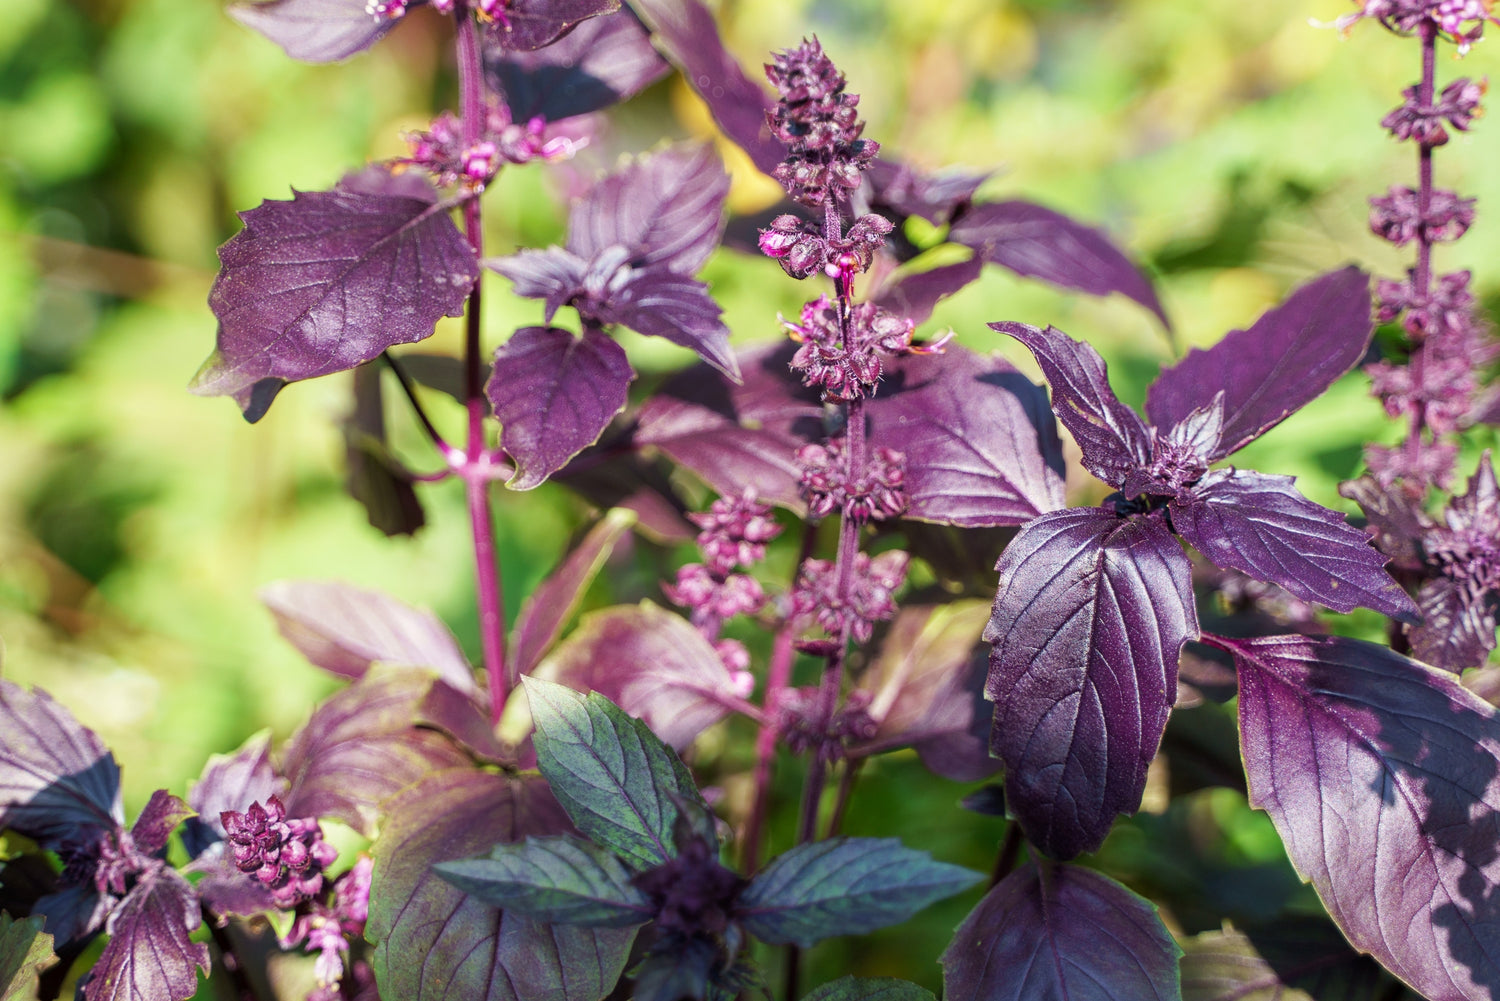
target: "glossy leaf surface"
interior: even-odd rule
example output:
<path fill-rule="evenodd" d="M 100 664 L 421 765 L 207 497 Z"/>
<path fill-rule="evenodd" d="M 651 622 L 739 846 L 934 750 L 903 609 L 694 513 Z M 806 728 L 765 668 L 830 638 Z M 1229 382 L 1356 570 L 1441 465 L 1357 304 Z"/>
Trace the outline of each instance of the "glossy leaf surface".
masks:
<path fill-rule="evenodd" d="M 198 900 L 192 886 L 180 875 L 167 867 L 149 871 L 111 913 L 107 928 L 110 938 L 95 965 L 83 992 L 84 1001 L 134 1001 L 141 998 L 181 1001 L 194 996 L 198 988 L 197 968 L 210 972 L 210 958 L 207 944 L 191 942 L 188 934 L 201 923 Z"/>
<path fill-rule="evenodd" d="M 508 107 L 513 121 L 524 122 L 538 116 L 550 122 L 599 110 L 628 98 L 671 70 L 650 43 L 648 33 L 628 10 L 588 19 L 553 44 L 531 51 L 496 48 L 486 54 L 486 72 Z"/>
<path fill-rule="evenodd" d="M 995 886 L 963 922 L 942 958 L 945 1001 L 1178 1001 L 1178 948 L 1151 904 L 1106 876 L 1081 867 L 1043 862 L 1023 865 Z"/>
<path fill-rule="evenodd" d="M 642 925 L 655 915 L 648 898 L 630 882 L 632 874 L 609 850 L 570 835 L 540 838 L 528 837 L 521 843 L 501 843 L 486 857 L 445 862 L 433 867 L 440 876 L 466 893 L 496 907 L 515 912 L 538 921 L 593 927 L 626 928 Z"/>
<path fill-rule="evenodd" d="M 231 4 L 227 9 L 231 17 L 268 38 L 279 46 L 292 58 L 307 62 L 320 63 L 342 60 L 367 48 L 383 37 L 394 22 L 371 16 L 364 0 L 268 0 L 268 2 L 241 2 Z"/>
<path fill-rule="evenodd" d="M 123 823 L 119 767 L 100 739 L 41 689 L 29 691 L 0 678 L 0 829 L 11 828 L 39 842 L 43 847 L 54 848 L 71 837 L 86 843 L 89 830 L 112 830 Z"/>
<path fill-rule="evenodd" d="M 0 912 L 0 1001 L 29 1001 L 37 997 L 39 970 L 53 962 L 54 957 L 52 936 L 42 930 L 42 921 L 37 916 L 14 920 L 8 913 Z"/>
<path fill-rule="evenodd" d="M 1099 848 L 1117 814 L 1135 812 L 1144 789 L 1147 768 L 1160 743 L 1175 698 L 1178 656 L 1183 643 L 1198 634 L 1189 562 L 1171 533 L 1155 518 L 1122 520 L 1105 508 L 1081 508 L 1046 514 L 1025 526 L 1000 557 L 1000 584 L 984 639 L 993 643 L 986 694 L 996 705 L 991 747 L 1007 764 L 1006 801 L 1032 844 L 1053 857 L 1065 859 Z"/>

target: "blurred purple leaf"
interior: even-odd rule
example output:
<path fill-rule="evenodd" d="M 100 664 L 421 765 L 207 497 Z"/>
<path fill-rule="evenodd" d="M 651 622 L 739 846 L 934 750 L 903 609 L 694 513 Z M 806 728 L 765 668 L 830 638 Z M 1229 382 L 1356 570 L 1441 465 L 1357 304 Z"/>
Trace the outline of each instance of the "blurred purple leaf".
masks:
<path fill-rule="evenodd" d="M 670 71 L 670 67 L 651 45 L 648 32 L 630 11 L 622 10 L 588 19 L 554 43 L 530 52 L 499 48 L 486 53 L 486 70 L 492 86 L 502 95 L 514 122 L 525 122 L 538 116 L 550 122 L 599 110 L 630 97 Z"/>
<path fill-rule="evenodd" d="M 618 541 L 629 531 L 636 521 L 634 514 L 624 509 L 611 509 L 597 522 L 551 574 L 538 585 L 524 601 L 511 633 L 509 659 L 518 675 L 528 675 L 560 635 L 562 628 L 609 557 Z"/>
<path fill-rule="evenodd" d="M 138 851 L 149 855 L 161 852 L 166 846 L 171 833 L 182 822 L 196 813 L 182 800 L 163 789 L 154 792 L 131 828 L 131 836 Z"/>
<path fill-rule="evenodd" d="M 520 50 L 534 50 L 548 45 L 587 19 L 617 11 L 619 7 L 619 0 L 507 0 L 503 8 L 504 20 L 497 19 L 490 24 L 487 37 L 492 46 Z"/>
<path fill-rule="evenodd" d="M 292 58 L 313 63 L 340 61 L 375 44 L 394 25 L 393 21 L 372 16 L 367 9 L 366 0 L 269 0 L 269 2 L 238 2 L 230 4 L 227 11 L 235 20 L 265 36 L 279 46 Z"/>
<path fill-rule="evenodd" d="M 629 270 L 628 276 L 609 290 L 608 299 L 591 313 L 600 321 L 623 325 L 642 334 L 661 337 L 691 350 L 733 380 L 740 377 L 735 356 L 729 345 L 729 331 L 720 318 L 722 310 L 710 294 L 706 284 L 661 266 Z"/>
<path fill-rule="evenodd" d="M 55 959 L 52 935 L 43 931 L 41 919 L 36 917 L 13 919 L 9 913 L 0 912 L 0 1001 L 30 1001 L 38 996 L 38 975 L 41 968 L 52 965 Z"/>
<path fill-rule="evenodd" d="M 1177 662 L 1182 643 L 1198 636 L 1190 564 L 1177 541 L 1156 517 L 1122 520 L 1107 508 L 1083 508 L 1047 513 L 1025 526 L 1001 555 L 999 588 L 984 638 L 993 644 L 986 694 L 996 704 L 991 748 L 1007 765 L 1006 800 L 1032 844 L 1053 857 L 1065 859 L 1098 849 L 1117 815 L 1136 811 L 1143 793 L 1147 768 L 1159 745 L 1176 695 Z"/>
<path fill-rule="evenodd" d="M 625 965 L 635 930 L 604 930 L 544 925 L 484 904 L 441 879 L 430 867 L 435 863 L 471 857 L 486 852 L 496 844 L 572 831 L 571 825 L 539 776 L 495 774 L 464 767 L 431 774 L 390 801 L 380 837 L 371 849 L 375 861 L 368 934 L 377 944 L 372 961 L 383 996 L 409 1001 L 521 1001 L 543 997 L 556 1001 L 599 1001 L 613 989 Z"/>
<path fill-rule="evenodd" d="M 1496 619 L 1493 604 L 1471 593 L 1471 587 L 1450 577 L 1438 576 L 1424 583 L 1417 594 L 1416 607 L 1422 621 L 1408 630 L 1414 656 L 1434 666 L 1457 672 L 1464 668 L 1483 664 L 1495 646 Z"/>
<path fill-rule="evenodd" d="M 252 422 L 260 418 L 285 383 L 347 370 L 372 359 L 394 344 L 414 342 L 429 336 L 442 315 L 458 315 L 479 270 L 474 253 L 430 188 L 424 198 L 337 188 L 328 192 L 295 192 L 293 201 L 269 201 L 241 215 L 246 228 L 219 249 L 221 268 L 209 298 L 219 322 L 216 350 L 196 377 L 191 389 L 199 395 L 232 395 Z"/>
<path fill-rule="evenodd" d="M 1390 489 L 1381 486 L 1373 477 L 1367 476 L 1340 484 L 1339 491 L 1345 498 L 1356 501 L 1364 512 L 1368 522 L 1366 530 L 1379 550 L 1391 558 L 1391 569 L 1421 571 L 1426 564 L 1419 543 L 1434 524 L 1421 507 L 1404 489 L 1398 487 Z"/>
<path fill-rule="evenodd" d="M 1060 287 L 1102 296 L 1118 291 L 1149 309 L 1169 328 L 1170 324 L 1151 284 L 1137 266 L 1101 230 L 1085 225 L 1052 210 L 1024 201 L 1015 200 L 973 205 L 951 225 L 947 240 L 971 247 L 985 259 L 1024 276 L 1037 278 Z"/>
<path fill-rule="evenodd" d="M 251 737 L 233 755 L 211 755 L 198 780 L 189 791 L 187 803 L 197 815 L 189 825 L 189 832 L 201 824 L 213 835 L 193 843 L 186 833 L 183 840 L 190 854 L 196 856 L 208 845 L 203 842 L 222 838 L 226 835 L 219 814 L 229 811 L 245 812 L 254 801 L 264 803 L 271 796 L 284 797 L 287 783 L 275 773 L 269 756 L 270 734 L 264 731 Z"/>
<path fill-rule="evenodd" d="M 943 355 L 908 355 L 889 361 L 878 396 L 867 402 L 871 443 L 901 452 L 906 456 L 907 518 L 969 527 L 1016 525 L 1064 504 L 1062 450 L 1044 392 L 1005 362 L 950 345 Z"/>
<path fill-rule="evenodd" d="M 934 995 L 928 990 L 908 981 L 888 977 L 868 978 L 846 976 L 822 985 L 806 994 L 801 1001 L 935 1001 Z"/>
<path fill-rule="evenodd" d="M 465 381 L 466 377 L 463 359 L 447 355 L 408 351 L 395 356 L 402 369 L 417 383 L 446 394 L 461 405 L 466 403 Z M 480 362 L 481 383 L 489 379 L 490 369 L 488 362 Z"/>
<path fill-rule="evenodd" d="M 502 427 L 501 445 L 516 465 L 516 472 L 508 484 L 514 490 L 534 489 L 575 456 L 598 439 L 612 418 L 626 407 L 628 386 L 634 375 L 622 347 L 598 329 L 586 324 L 581 338 L 557 327 L 523 327 L 495 352 L 492 375 L 484 390 Z"/>
<path fill-rule="evenodd" d="M 968 205 L 980 186 L 993 175 L 992 171 L 979 172 L 957 171 L 929 174 L 918 171 L 906 164 L 878 156 L 864 174 L 870 203 L 876 211 L 891 210 L 885 213 L 893 218 L 917 216 L 935 224 L 947 222 L 959 208 Z"/>
<path fill-rule="evenodd" d="M 680 751 L 688 746 L 702 731 L 724 717 L 732 703 L 724 697 L 733 691 L 732 678 L 711 643 L 682 617 L 644 601 L 640 605 L 606 608 L 584 615 L 576 629 L 533 671 L 533 677 L 562 684 L 581 692 L 597 691 L 625 712 L 642 720 L 663 742 Z"/>
<path fill-rule="evenodd" d="M 1043 860 L 1022 866 L 993 887 L 960 926 L 942 958 L 945 1001 L 1030 1001 L 1043 998 L 1073 1001 L 1177 1001 L 1179 949 L 1151 903 L 1106 876 L 1083 868 Z"/>
<path fill-rule="evenodd" d="M 771 135 L 765 118 L 774 103 L 757 82 L 751 79 L 724 46 L 713 13 L 698 0 L 627 0 L 652 32 L 655 40 L 669 60 L 679 67 L 686 83 L 696 91 L 725 135 L 746 152 L 759 171 L 769 176 L 786 156 L 785 147 Z"/>
<path fill-rule="evenodd" d="M 446 735 L 414 726 L 415 714 L 433 680 L 425 671 L 376 666 L 352 685 L 323 702 L 287 745 L 281 769 L 290 783 L 286 806 L 288 817 L 334 818 L 369 837 L 377 830 L 380 802 L 431 770 L 468 763 L 468 759 Z"/>
<path fill-rule="evenodd" d="M 1249 935 L 1226 924 L 1224 930 L 1206 932 L 1184 939 L 1181 967 L 1183 1001 L 1388 1001 L 1419 1001 L 1417 994 L 1396 984 L 1370 957 L 1354 952 L 1336 928 L 1322 919 L 1283 918 L 1268 927 L 1252 929 Z"/>
<path fill-rule="evenodd" d="M 110 914 L 107 929 L 110 939 L 93 967 L 81 993 L 85 1001 L 136 1001 L 145 997 L 158 1001 L 184 1001 L 198 993 L 197 967 L 207 974 L 211 965 L 207 944 L 191 942 L 188 934 L 201 924 L 199 902 L 192 886 L 174 870 L 163 866 L 144 873 L 128 894 Z"/>
<path fill-rule="evenodd" d="M 1354 947 L 1371 955 L 1431 1001 L 1486 1000 L 1500 992 L 1500 921 L 1492 888 L 1500 879 L 1500 722 L 1494 709 L 1460 686 L 1455 678 L 1375 645 L 1341 637 L 1279 636 L 1240 640 L 1215 639 L 1215 644 L 1233 653 L 1239 675 L 1241 739 L 1252 805 L 1268 811 L 1298 873 L 1311 884 Z"/>
<path fill-rule="evenodd" d="M 67 840 L 87 844 L 89 831 L 112 831 L 123 824 L 119 767 L 101 740 L 40 688 L 29 691 L 0 678 L 0 829 L 9 828 L 35 840 L 43 848 L 54 849 Z"/>
<path fill-rule="evenodd" d="M 989 323 L 990 328 L 1016 338 L 1032 352 L 1052 389 L 1052 408 L 1082 450 L 1084 466 L 1110 486 L 1120 487 L 1130 472 L 1150 464 L 1154 436 L 1141 418 L 1130 408 L 1119 401 L 1109 383 L 1106 363 L 1090 345 L 1073 339 L 1054 327 L 1041 329 L 1017 322 Z"/>
<path fill-rule="evenodd" d="M 670 478 L 671 466 L 663 457 L 643 455 L 635 446 L 633 424 L 586 449 L 554 477 L 554 481 L 568 487 L 595 508 L 605 510 L 618 507 L 632 511 L 638 517 L 637 530 L 653 540 L 668 544 L 691 541 L 700 530 L 685 518 L 687 506 L 678 487 Z"/>
<path fill-rule="evenodd" d="M 1223 442 L 1211 458 L 1216 460 L 1241 448 L 1320 395 L 1363 358 L 1369 346 L 1372 328 L 1368 275 L 1356 268 L 1349 267 L 1323 276 L 1299 288 L 1281 304 L 1265 312 L 1248 330 L 1231 330 L 1211 350 L 1194 349 L 1174 367 L 1163 370 L 1147 393 L 1146 414 L 1158 429 L 1169 428 L 1208 403 L 1220 391 L 1225 392 Z"/>
<path fill-rule="evenodd" d="M 495 724 L 490 718 L 487 692 L 480 690 L 461 691 L 436 678 L 415 711 L 414 720 L 419 726 L 437 729 L 452 738 L 466 751 L 478 760 L 510 767 L 517 766 L 519 756 L 516 748 L 503 742 L 495 732 Z"/>
<path fill-rule="evenodd" d="M 544 319 L 550 323 L 557 310 L 585 292 L 585 281 L 589 268 L 589 263 L 571 252 L 558 247 L 549 247 L 542 249 L 523 248 L 513 256 L 486 259 L 483 265 L 512 280 L 514 294 L 521 297 L 543 299 L 545 304 Z"/>
<path fill-rule="evenodd" d="M 1167 506 L 1175 530 L 1214 564 L 1281 586 L 1294 595 L 1345 612 L 1362 605 L 1396 618 L 1411 619 L 1416 613 L 1410 598 L 1383 568 L 1388 558 L 1370 545 L 1368 535 L 1345 522 L 1343 515 L 1311 502 L 1293 488 L 1293 478 L 1225 468 L 1208 473 L 1192 487 L 1189 501 L 1186 491 Z"/>
<path fill-rule="evenodd" d="M 976 256 L 958 263 L 940 266 L 919 272 L 902 275 L 883 285 L 873 299 L 881 307 L 904 317 L 919 325 L 927 321 L 939 301 L 959 291 L 979 278 L 982 271 L 983 260 Z"/>
<path fill-rule="evenodd" d="M 336 581 L 303 581 L 280 581 L 262 588 L 259 597 L 275 618 L 279 633 L 313 664 L 341 677 L 359 679 L 376 663 L 429 668 L 460 691 L 475 691 L 473 672 L 450 631 L 438 617 L 385 594 Z"/>
<path fill-rule="evenodd" d="M 345 489 L 365 508 L 370 524 L 389 536 L 413 534 L 425 524 L 425 515 L 414 488 L 415 478 L 392 453 L 387 442 L 380 369 L 374 364 L 365 364 L 355 369 L 353 382 L 354 410 L 343 423 L 347 472 Z"/>

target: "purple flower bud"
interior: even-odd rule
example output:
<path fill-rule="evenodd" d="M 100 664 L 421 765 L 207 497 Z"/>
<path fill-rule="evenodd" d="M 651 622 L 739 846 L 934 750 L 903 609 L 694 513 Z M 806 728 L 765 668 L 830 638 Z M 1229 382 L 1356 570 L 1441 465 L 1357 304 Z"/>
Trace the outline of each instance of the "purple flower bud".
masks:
<path fill-rule="evenodd" d="M 407 10 L 408 0 L 368 0 L 365 9 L 367 14 L 378 20 L 396 20 L 404 16 Z"/>
<path fill-rule="evenodd" d="M 878 144 L 860 137 L 864 126 L 857 113 L 858 96 L 844 92 L 845 80 L 815 38 L 774 56 L 774 62 L 765 67 L 768 77 L 778 90 L 780 99 L 767 116 L 771 131 L 788 147 L 788 155 L 773 173 L 795 201 L 814 207 L 846 198 L 860 183 L 861 176 L 878 151 Z"/>
<path fill-rule="evenodd" d="M 737 566 L 750 566 L 765 558 L 765 544 L 780 534 L 781 528 L 775 521 L 770 507 L 758 502 L 753 488 L 747 488 L 740 496 L 733 498 L 718 498 L 707 512 L 688 515 L 702 530 L 696 540 L 711 572 L 721 576 L 726 575 Z"/>
<path fill-rule="evenodd" d="M 841 635 L 846 623 L 855 642 L 866 643 L 872 634 L 874 622 L 886 620 L 894 616 L 896 609 L 893 594 L 904 581 L 909 557 L 904 551 L 893 550 L 872 558 L 863 552 L 855 554 L 851 586 L 847 596 L 840 595 L 836 565 L 827 561 L 812 559 L 805 561 L 791 596 L 792 618 L 814 621 L 831 635 Z"/>
<path fill-rule="evenodd" d="M 897 517 L 907 509 L 909 499 L 904 486 L 906 461 L 904 454 L 887 448 L 874 448 L 864 469 L 854 472 L 847 470 L 841 439 L 833 439 L 822 445 L 812 444 L 800 448 L 797 457 L 802 470 L 799 486 L 800 494 L 808 506 L 810 518 L 819 519 L 837 511 L 860 524 Z"/>
<path fill-rule="evenodd" d="M 263 805 L 255 801 L 246 812 L 226 811 L 221 814 L 230 853 L 237 868 L 254 876 L 270 890 L 278 907 L 289 910 L 318 894 L 323 886 L 322 870 L 336 859 L 337 851 L 323 840 L 320 825 L 312 818 L 287 820 L 284 804 L 273 795 Z"/>

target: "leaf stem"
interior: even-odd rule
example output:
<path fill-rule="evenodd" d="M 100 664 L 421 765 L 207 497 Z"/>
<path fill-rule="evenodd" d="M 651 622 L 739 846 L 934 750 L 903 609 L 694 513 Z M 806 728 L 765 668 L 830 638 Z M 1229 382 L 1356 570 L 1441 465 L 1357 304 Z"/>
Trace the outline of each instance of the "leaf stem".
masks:
<path fill-rule="evenodd" d="M 1010 820 L 1005 838 L 998 853 L 989 884 L 989 888 L 993 888 L 1013 871 L 1019 858 L 1021 848 L 1025 840 L 1018 823 Z"/>
<path fill-rule="evenodd" d="M 246 972 L 234 944 L 226 928 L 220 926 L 216 915 L 205 905 L 200 905 L 204 925 L 208 928 L 211 937 L 220 954 L 221 965 L 230 981 L 237 1001 L 259 1001 L 259 997 Z"/>
<path fill-rule="evenodd" d="M 388 351 L 383 351 L 381 357 L 395 374 L 402 389 L 429 438 L 446 461 L 452 466 L 457 458 L 463 455 L 462 451 L 447 443 L 434 426 L 417 398 L 414 385 L 408 374 L 394 356 Z M 436 478 L 442 478 L 450 474 L 451 470 L 440 473 Z"/>
<path fill-rule="evenodd" d="M 866 758 L 846 758 L 843 761 L 839 784 L 837 790 L 833 812 L 830 818 L 825 837 L 832 838 L 838 836 L 846 814 L 849 801 L 852 796 L 853 789 Z"/>

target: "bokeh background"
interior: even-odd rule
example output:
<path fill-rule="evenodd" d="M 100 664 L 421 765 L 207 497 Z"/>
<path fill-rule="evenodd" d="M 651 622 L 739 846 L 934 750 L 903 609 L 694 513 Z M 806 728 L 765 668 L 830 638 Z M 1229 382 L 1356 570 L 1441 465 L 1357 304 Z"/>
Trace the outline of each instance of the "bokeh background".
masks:
<path fill-rule="evenodd" d="M 229 400 L 192 397 L 184 388 L 213 345 L 215 322 L 205 302 L 217 265 L 214 249 L 239 229 L 235 213 L 298 189 L 325 189 L 352 168 L 403 152 L 400 136 L 455 100 L 445 23 L 419 10 L 374 49 L 337 66 L 304 66 L 226 16 L 215 0 L 4 0 L 0 39 L 0 620 L 4 677 L 45 687 L 117 751 L 130 814 L 159 786 L 182 794 L 210 753 L 230 750 L 259 728 L 286 736 L 335 683 L 306 665 L 277 635 L 256 590 L 281 578 L 339 577 L 437 610 L 471 651 L 477 649 L 467 522 L 454 483 L 424 489 L 429 524 L 413 538 L 385 539 L 346 492 L 342 419 L 352 407 L 349 375 L 293 385 L 253 428 Z M 1069 296 L 994 270 L 939 309 L 929 329 L 952 326 L 962 343 L 1031 362 L 984 327 L 992 319 L 1050 323 L 1100 346 L 1126 399 L 1138 403 L 1158 365 L 1253 319 L 1297 283 L 1352 260 L 1379 274 L 1400 274 L 1407 259 L 1368 234 L 1366 196 L 1414 179 L 1415 155 L 1376 124 L 1418 72 L 1418 47 L 1365 23 L 1346 38 L 1324 23 L 1353 8 L 1340 0 L 721 0 L 725 40 L 748 67 L 814 32 L 845 71 L 884 150 L 920 166 L 996 169 L 982 195 L 1031 198 L 1106 228 L 1153 273 L 1175 328 L 1171 335 L 1130 301 Z M 713 134 L 701 104 L 672 76 L 633 100 L 575 164 L 511 172 L 486 197 L 490 248 L 543 245 L 561 235 L 560 197 L 617 157 L 671 138 Z M 1245 466 L 1296 475 L 1310 497 L 1348 510 L 1335 485 L 1359 472 L 1361 444 L 1396 435 L 1358 373 L 1241 456 Z M 1169 814 L 1123 823 L 1104 853 L 1104 867 L 1138 881 L 1189 879 L 1149 850 L 1174 823 L 1229 868 L 1286 874 L 1276 837 L 1235 792 L 1221 789 Z M 893 834 L 984 867 L 995 831 L 955 819 L 961 789 L 897 758 L 855 803 L 853 833 Z M 1479 198 L 1480 220 L 1462 244 L 1439 251 L 1440 268 L 1473 267 L 1486 302 L 1496 306 L 1500 129 L 1483 120 L 1438 153 L 1438 183 Z M 510 610 L 555 561 L 587 508 L 567 491 L 551 486 L 498 498 L 505 593 Z M 707 270 L 739 345 L 778 336 L 777 310 L 793 314 L 805 293 L 772 262 L 721 251 Z M 934 956 L 971 899 L 890 950 L 840 945 L 827 953 L 827 969 L 862 948 L 861 972 L 896 972 L 935 984 Z M 491 345 L 540 314 L 496 280 L 486 324 Z M 726 147 L 735 175 L 734 208 L 748 212 L 767 206 L 777 191 Z M 689 360 L 677 348 L 636 338 L 626 344 L 645 383 Z M 413 466 L 436 468 L 410 419 L 392 412 L 392 435 Z M 1494 40 L 1456 64 L 1445 49 L 1439 81 L 1493 70 Z M 644 586 L 637 571 L 595 588 L 591 602 L 635 597 Z M 457 428 L 457 408 L 435 393 L 425 399 L 442 426 Z M 423 350 L 456 350 L 459 331 L 447 321 Z M 1084 500 L 1099 490 L 1075 469 L 1069 485 Z M 1474 434 L 1464 472 L 1494 434 Z"/>

